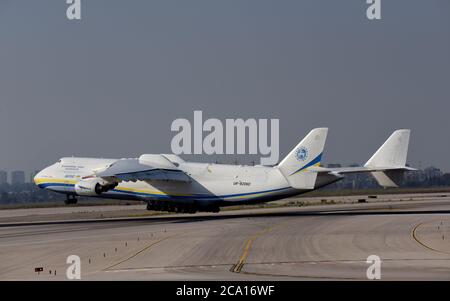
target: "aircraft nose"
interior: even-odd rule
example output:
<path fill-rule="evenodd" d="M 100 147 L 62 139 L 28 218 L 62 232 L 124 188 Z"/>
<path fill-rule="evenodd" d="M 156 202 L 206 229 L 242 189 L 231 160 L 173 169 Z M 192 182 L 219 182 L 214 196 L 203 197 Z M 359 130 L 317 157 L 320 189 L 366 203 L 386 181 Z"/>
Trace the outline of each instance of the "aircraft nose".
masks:
<path fill-rule="evenodd" d="M 42 170 L 40 171 L 34 176 L 33 180 L 36 185 L 40 184 L 39 183 L 39 179 L 41 178 L 42 174 Z"/>

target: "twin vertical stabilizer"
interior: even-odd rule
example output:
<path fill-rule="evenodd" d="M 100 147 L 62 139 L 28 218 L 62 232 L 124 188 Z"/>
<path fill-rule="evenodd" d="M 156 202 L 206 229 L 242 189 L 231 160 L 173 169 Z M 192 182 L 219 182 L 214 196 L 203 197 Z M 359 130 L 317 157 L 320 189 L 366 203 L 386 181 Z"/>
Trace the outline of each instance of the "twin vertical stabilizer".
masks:
<path fill-rule="evenodd" d="M 313 168 L 313 166 L 319 166 L 328 132 L 328 128 L 316 128 L 311 131 L 281 162 L 277 167 L 286 178 L 291 187 L 298 189 L 314 189 L 315 187 L 317 176 L 321 174 L 327 174 L 337 177 L 341 177 L 345 174 L 368 172 L 372 174 L 380 186 L 387 187 L 398 187 L 402 181 L 404 172 L 415 169 L 407 167 L 406 164 L 410 133 L 410 129 L 403 129 L 395 131 L 375 153 L 367 162 L 363 167 L 322 168 Z"/>
<path fill-rule="evenodd" d="M 316 128 L 311 131 L 279 164 L 278 168 L 288 181 L 293 188 L 302 189 L 312 189 L 314 188 L 317 176 L 317 172 L 309 171 L 308 168 L 312 166 L 316 166 L 320 165 L 323 151 L 328 132 L 328 128 Z"/>

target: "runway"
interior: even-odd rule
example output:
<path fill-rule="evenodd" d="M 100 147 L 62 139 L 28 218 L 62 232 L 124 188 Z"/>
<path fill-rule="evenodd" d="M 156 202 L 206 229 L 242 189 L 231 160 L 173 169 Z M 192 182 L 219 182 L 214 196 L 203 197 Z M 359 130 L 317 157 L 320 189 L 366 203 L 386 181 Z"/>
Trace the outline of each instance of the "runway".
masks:
<path fill-rule="evenodd" d="M 450 201 L 438 199 L 422 200 L 384 203 L 380 204 L 346 204 L 297 208 L 257 209 L 209 214 L 137 218 L 89 222 L 77 221 L 70 223 L 45 223 L 26 226 L 0 226 L 0 280 L 66 280 L 67 256 L 74 254 L 81 258 L 82 280 L 336 280 L 365 280 L 369 264 L 365 262 L 370 254 L 381 257 L 381 280 L 450 280 Z M 43 272 L 36 274 L 34 267 L 43 267 Z"/>

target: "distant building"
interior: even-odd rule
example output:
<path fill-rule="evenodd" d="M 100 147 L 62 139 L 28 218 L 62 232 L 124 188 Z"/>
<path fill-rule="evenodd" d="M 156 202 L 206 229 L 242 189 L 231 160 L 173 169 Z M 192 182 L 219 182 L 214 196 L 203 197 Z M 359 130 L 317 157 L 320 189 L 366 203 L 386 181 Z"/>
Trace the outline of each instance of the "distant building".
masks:
<path fill-rule="evenodd" d="M 326 166 L 329 168 L 339 168 L 343 165 L 340 164 L 337 164 L 331 163 Z"/>
<path fill-rule="evenodd" d="M 431 166 L 421 170 L 406 173 L 405 178 L 406 181 L 411 182 L 423 182 L 427 180 L 435 179 L 440 178 L 443 174 L 443 172 L 439 169 L 432 166 Z"/>
<path fill-rule="evenodd" d="M 6 171 L 0 171 L 0 185 L 5 184 L 8 182 L 8 175 Z"/>
<path fill-rule="evenodd" d="M 350 167 L 361 167 L 362 165 L 358 163 L 353 163 L 348 166 Z"/>
<path fill-rule="evenodd" d="M 24 184 L 25 182 L 25 172 L 23 171 L 13 171 L 11 174 L 11 183 L 12 185 L 17 184 Z"/>
<path fill-rule="evenodd" d="M 430 178 L 434 178 L 442 176 L 442 171 L 439 169 L 432 166 L 430 167 L 428 167 L 423 170 L 425 177 Z"/>

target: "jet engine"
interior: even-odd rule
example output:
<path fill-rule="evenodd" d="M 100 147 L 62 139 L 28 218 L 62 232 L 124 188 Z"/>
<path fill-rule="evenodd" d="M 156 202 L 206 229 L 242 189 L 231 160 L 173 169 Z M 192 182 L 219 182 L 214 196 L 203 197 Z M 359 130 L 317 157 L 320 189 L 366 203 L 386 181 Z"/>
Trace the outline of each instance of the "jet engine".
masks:
<path fill-rule="evenodd" d="M 113 183 L 103 180 L 105 179 L 99 178 L 90 178 L 88 179 L 83 179 L 76 183 L 75 186 L 75 191 L 77 195 L 84 196 L 96 196 L 115 188 L 118 184 L 119 183 Z"/>

